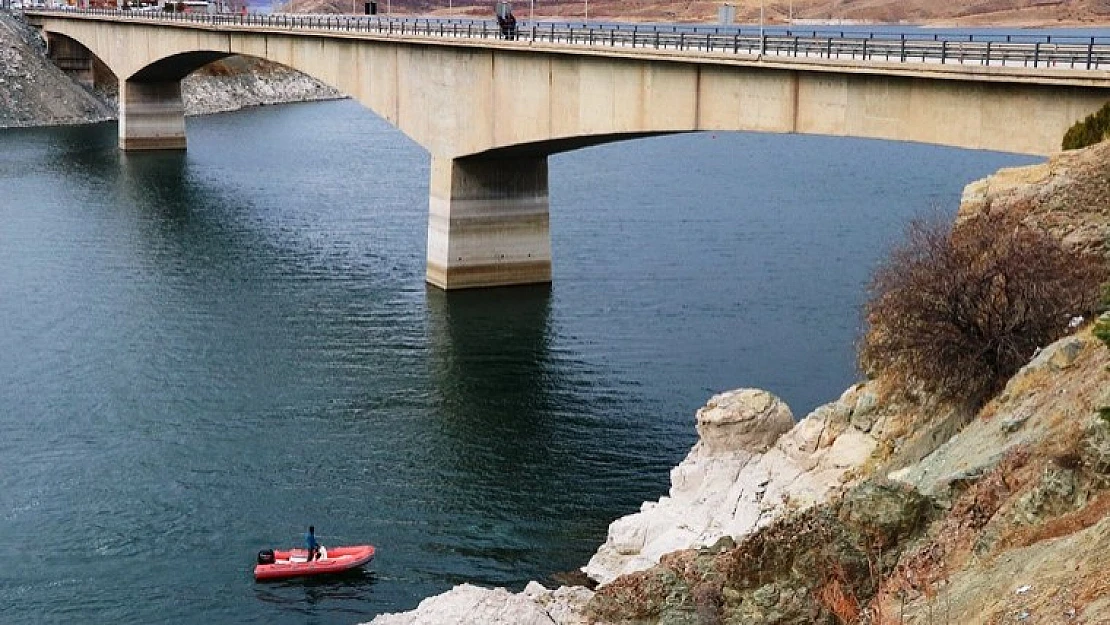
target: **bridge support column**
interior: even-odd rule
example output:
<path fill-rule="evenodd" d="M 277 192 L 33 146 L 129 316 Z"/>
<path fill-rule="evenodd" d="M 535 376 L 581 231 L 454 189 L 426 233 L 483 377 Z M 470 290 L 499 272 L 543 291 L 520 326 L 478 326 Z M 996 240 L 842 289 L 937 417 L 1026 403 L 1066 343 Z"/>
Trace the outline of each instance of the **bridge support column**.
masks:
<path fill-rule="evenodd" d="M 119 144 L 121 149 L 127 151 L 150 150 L 186 150 L 185 120 L 180 80 L 169 80 L 162 82 L 143 82 L 121 81 L 119 97 Z"/>
<path fill-rule="evenodd" d="M 551 256 L 549 226 L 548 169 L 546 156 L 505 159 L 445 158 L 433 156 L 431 166 L 430 206 L 427 253 L 427 282 L 444 290 L 543 283 L 551 282 Z"/>

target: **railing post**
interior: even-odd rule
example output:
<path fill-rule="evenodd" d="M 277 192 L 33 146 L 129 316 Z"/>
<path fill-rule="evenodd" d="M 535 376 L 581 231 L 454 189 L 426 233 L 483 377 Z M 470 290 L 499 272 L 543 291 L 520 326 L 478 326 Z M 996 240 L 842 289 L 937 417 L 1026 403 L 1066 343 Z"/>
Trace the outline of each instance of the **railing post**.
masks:
<path fill-rule="evenodd" d="M 1041 43 L 1036 41 L 1034 51 L 1033 67 L 1036 68 L 1038 65 L 1040 53 L 1040 49 Z"/>
<path fill-rule="evenodd" d="M 904 33 L 901 37 L 900 48 L 900 62 L 905 63 L 906 61 L 906 42 Z"/>
<path fill-rule="evenodd" d="M 947 55 L 947 40 L 942 42 L 941 53 L 941 64 L 945 64 Z"/>
<path fill-rule="evenodd" d="M 766 51 L 767 34 L 761 34 L 760 39 L 760 55 L 764 55 Z"/>
<path fill-rule="evenodd" d="M 826 58 L 831 59 L 832 57 L 832 38 L 831 36 L 827 38 L 827 45 Z"/>
<path fill-rule="evenodd" d="M 866 61 L 867 59 L 867 47 L 868 39 L 862 40 L 861 56 L 861 60 Z"/>
<path fill-rule="evenodd" d="M 1086 69 L 1091 69 L 1092 65 L 1093 50 L 1094 42 L 1094 37 L 1091 37 L 1090 42 L 1087 48 Z"/>
<path fill-rule="evenodd" d="M 739 39 L 739 33 L 735 33 L 737 34 L 734 34 L 733 43 L 733 52 L 734 54 L 738 53 Z"/>
<path fill-rule="evenodd" d="M 984 65 L 989 66 L 991 58 L 991 41 L 987 41 L 986 48 L 985 60 Z"/>

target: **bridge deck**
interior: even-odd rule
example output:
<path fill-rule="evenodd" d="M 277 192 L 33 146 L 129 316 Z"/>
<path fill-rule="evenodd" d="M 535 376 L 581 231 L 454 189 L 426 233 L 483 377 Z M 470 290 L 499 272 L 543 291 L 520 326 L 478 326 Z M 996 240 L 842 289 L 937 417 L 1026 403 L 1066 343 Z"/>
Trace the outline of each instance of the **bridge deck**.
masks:
<path fill-rule="evenodd" d="M 65 10 L 26 10 L 26 15 L 163 24 L 170 27 L 364 38 L 383 38 L 435 45 L 519 48 L 555 53 L 590 54 L 708 63 L 773 63 L 786 69 L 803 68 L 813 71 L 854 72 L 917 76 L 982 81 L 994 80 L 1081 86 L 1102 86 L 1110 82 L 1110 38 L 1089 37 L 935 34 L 930 37 L 919 34 L 820 32 L 745 33 L 743 29 L 706 27 L 686 29 L 625 25 L 521 24 L 514 39 L 503 38 L 496 23 L 479 20 L 454 20 L 249 13 L 234 15 L 69 9 Z"/>

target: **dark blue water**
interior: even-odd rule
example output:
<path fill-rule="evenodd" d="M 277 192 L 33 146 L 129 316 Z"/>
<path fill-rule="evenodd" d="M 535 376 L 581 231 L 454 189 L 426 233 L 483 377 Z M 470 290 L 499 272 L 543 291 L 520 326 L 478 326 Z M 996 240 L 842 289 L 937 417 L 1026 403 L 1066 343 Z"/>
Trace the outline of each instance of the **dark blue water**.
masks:
<path fill-rule="evenodd" d="M 963 185 L 1004 165 L 1031 162 L 1029 158 L 890 142 L 750 134 L 699 134 L 620 143 L 551 158 L 553 286 L 444 294 L 424 286 L 428 159 L 423 151 L 356 103 L 335 102 L 263 109 L 188 120 L 188 154 L 120 154 L 113 125 L 0 132 L 0 560 L 0 623 L 352 623 L 415 606 L 421 598 L 464 582 L 513 587 L 582 565 L 604 537 L 609 521 L 666 492 L 669 471 L 694 442 L 693 413 L 714 392 L 744 386 L 764 387 L 784 397 L 799 415 L 836 396 L 856 378 L 852 356 L 863 284 L 869 269 L 911 216 L 936 208 L 953 210 Z M 373 542 L 381 552 L 366 572 L 337 580 L 255 584 L 250 574 L 257 549 L 293 544 L 312 522 L 326 545 Z"/>

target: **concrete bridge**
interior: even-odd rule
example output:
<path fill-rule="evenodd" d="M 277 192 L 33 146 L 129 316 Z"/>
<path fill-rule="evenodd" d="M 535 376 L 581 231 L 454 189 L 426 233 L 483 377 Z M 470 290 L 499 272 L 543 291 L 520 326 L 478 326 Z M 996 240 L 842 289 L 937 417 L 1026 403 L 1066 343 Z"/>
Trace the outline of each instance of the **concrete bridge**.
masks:
<path fill-rule="evenodd" d="M 431 152 L 431 170 L 427 259 L 427 282 L 448 289 L 548 282 L 551 278 L 547 158 L 549 154 L 630 138 L 691 131 L 754 131 L 867 137 L 1034 154 L 1055 152 L 1066 129 L 1110 99 L 1110 72 L 1091 69 L 1090 52 L 1084 69 L 999 67 L 988 58 L 980 65 L 843 60 L 828 57 L 811 58 L 765 54 L 765 39 L 756 54 L 724 53 L 707 44 L 705 50 L 664 50 L 591 35 L 590 46 L 463 37 L 429 29 L 420 34 L 363 30 L 337 19 L 326 23 L 211 18 L 201 21 L 162 17 L 41 11 L 27 14 L 44 31 L 52 55 L 73 72 L 87 71 L 95 54 L 120 80 L 119 138 L 123 150 L 185 149 L 186 135 L 180 80 L 207 63 L 235 54 L 262 58 L 292 67 L 348 93 Z"/>

